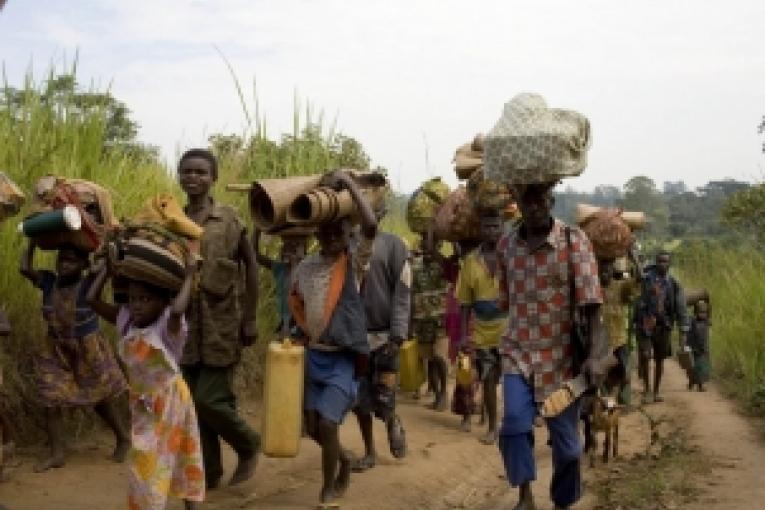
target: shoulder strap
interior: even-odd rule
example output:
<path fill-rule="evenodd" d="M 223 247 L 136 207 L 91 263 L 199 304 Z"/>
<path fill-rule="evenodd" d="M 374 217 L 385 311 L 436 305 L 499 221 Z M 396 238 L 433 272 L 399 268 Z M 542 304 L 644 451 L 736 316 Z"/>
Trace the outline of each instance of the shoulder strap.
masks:
<path fill-rule="evenodd" d="M 572 257 L 572 249 L 571 228 L 567 224 L 565 227 L 565 233 L 567 248 L 567 258 L 569 286 L 569 302 L 570 314 L 572 322 L 575 321 L 576 315 L 576 304 L 575 274 Z"/>

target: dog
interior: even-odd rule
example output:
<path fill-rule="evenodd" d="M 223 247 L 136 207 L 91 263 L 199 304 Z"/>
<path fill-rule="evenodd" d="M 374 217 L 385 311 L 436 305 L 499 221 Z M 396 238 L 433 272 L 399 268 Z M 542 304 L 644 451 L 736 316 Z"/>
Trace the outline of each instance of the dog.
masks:
<path fill-rule="evenodd" d="M 603 463 L 608 463 L 610 452 L 615 459 L 618 455 L 619 427 L 619 418 L 621 414 L 621 408 L 614 397 L 597 395 L 591 396 L 591 409 L 583 415 L 585 442 L 584 451 L 589 457 L 590 467 L 594 467 L 597 453 L 597 432 L 604 432 L 605 436 L 602 458 Z"/>

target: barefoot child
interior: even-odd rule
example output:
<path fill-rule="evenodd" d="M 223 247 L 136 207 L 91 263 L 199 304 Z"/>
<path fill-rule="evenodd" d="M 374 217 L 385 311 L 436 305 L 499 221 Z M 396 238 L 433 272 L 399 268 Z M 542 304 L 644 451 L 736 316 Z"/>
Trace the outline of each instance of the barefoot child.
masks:
<path fill-rule="evenodd" d="M 108 276 L 107 267 L 102 267 L 88 294 L 88 301 L 96 312 L 107 321 L 116 324 L 120 336 L 119 353 L 127 368 L 130 385 L 130 402 L 132 421 L 132 448 L 130 454 L 130 479 L 128 491 L 128 506 L 130 510 L 164 510 L 169 495 L 184 500 L 186 510 L 196 509 L 204 498 L 205 484 L 198 424 L 190 391 L 181 374 L 179 360 L 187 335 L 187 329 L 183 315 L 188 305 L 197 264 L 192 255 L 186 261 L 187 268 L 185 280 L 179 292 L 173 299 L 170 291 L 134 280 L 128 281 L 128 304 L 119 307 L 102 301 L 101 294 Z"/>
<path fill-rule="evenodd" d="M 499 286 L 497 262 L 497 243 L 502 234 L 502 220 L 497 211 L 482 210 L 480 225 L 481 243 L 478 248 L 470 252 L 465 258 L 459 275 L 455 294 L 461 306 L 462 323 L 460 347 L 464 351 L 468 346 L 468 323 L 471 312 L 474 317 L 472 343 L 475 347 L 474 360 L 483 389 L 483 397 L 488 419 L 488 429 L 485 435 L 480 439 L 483 444 L 494 444 L 497 439 L 497 386 L 499 382 L 501 370 L 499 348 L 500 340 L 507 324 L 507 314 L 499 308 Z M 469 430 L 470 411 L 466 409 L 463 415 L 463 430 Z"/>
<path fill-rule="evenodd" d="M 48 333 L 41 350 L 35 357 L 35 373 L 39 400 L 45 409 L 45 422 L 51 456 L 34 467 L 36 472 L 62 467 L 65 462 L 62 408 L 94 406 L 97 413 L 113 431 L 116 441 L 113 459 L 117 462 L 123 462 L 130 445 L 129 437 L 115 410 L 114 401 L 126 388 L 126 382 L 107 339 L 100 332 L 98 317 L 87 303 L 86 294 L 92 279 L 82 274 L 89 265 L 88 254 L 73 247 L 62 247 L 58 252 L 56 260 L 56 273 L 45 270 L 38 270 L 33 267 L 35 244 L 31 244 L 21 259 L 20 273 L 43 293 L 42 313 L 47 323 Z"/>
<path fill-rule="evenodd" d="M 344 172 L 337 172 L 329 178 L 334 189 L 348 189 L 361 214 L 362 234 L 357 248 L 350 253 L 351 223 L 346 217 L 320 226 L 317 235 L 321 251 L 304 259 L 293 272 L 290 310 L 307 343 L 304 409 L 307 433 L 321 446 L 323 482 L 320 494 L 320 508 L 338 508 L 337 500 L 347 489 L 350 481 L 351 461 L 349 454 L 340 447 L 338 427 L 354 403 L 358 385 L 355 374 L 357 364 L 362 368 L 369 353 L 364 306 L 358 287 L 371 255 L 373 242 L 377 231 L 377 222 L 372 209 L 351 177 Z"/>
<path fill-rule="evenodd" d="M 691 349 L 693 356 L 693 365 L 692 369 L 688 371 L 689 381 L 689 390 L 696 386 L 699 391 L 705 391 L 704 384 L 709 380 L 710 376 L 709 341 L 709 309 L 708 302 L 701 300 L 694 305 L 694 315 L 690 322 L 690 327 L 687 338 L 687 344 Z"/>
<path fill-rule="evenodd" d="M 253 239 L 253 246 L 256 258 L 258 264 L 272 272 L 275 285 L 278 314 L 280 321 L 280 332 L 283 338 L 289 336 L 291 318 L 288 303 L 289 288 L 292 271 L 306 255 L 308 237 L 304 235 L 288 235 L 282 236 L 282 242 L 279 260 L 271 259 L 260 251 L 261 231 L 255 228 Z"/>

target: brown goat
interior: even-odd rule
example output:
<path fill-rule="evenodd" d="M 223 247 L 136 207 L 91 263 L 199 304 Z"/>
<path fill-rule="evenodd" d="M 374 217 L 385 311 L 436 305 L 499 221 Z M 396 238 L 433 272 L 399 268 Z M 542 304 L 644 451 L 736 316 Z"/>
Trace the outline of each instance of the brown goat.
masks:
<path fill-rule="evenodd" d="M 597 432 L 605 432 L 605 438 L 602 458 L 604 463 L 608 463 L 610 450 L 615 459 L 618 455 L 619 425 L 619 419 L 621 411 L 614 398 L 597 395 L 592 397 L 592 404 L 590 412 L 584 416 L 585 452 L 589 455 L 590 467 L 594 467 L 597 447 Z"/>

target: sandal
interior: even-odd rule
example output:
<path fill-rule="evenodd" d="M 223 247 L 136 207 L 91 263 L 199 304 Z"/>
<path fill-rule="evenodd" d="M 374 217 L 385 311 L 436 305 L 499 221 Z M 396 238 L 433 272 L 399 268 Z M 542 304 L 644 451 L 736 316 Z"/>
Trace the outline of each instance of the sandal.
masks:
<path fill-rule="evenodd" d="M 399 417 L 395 416 L 393 419 L 393 423 L 388 427 L 388 436 L 390 451 L 392 456 L 397 459 L 405 457 L 407 448 L 406 445 L 406 435 L 403 426 Z"/>

